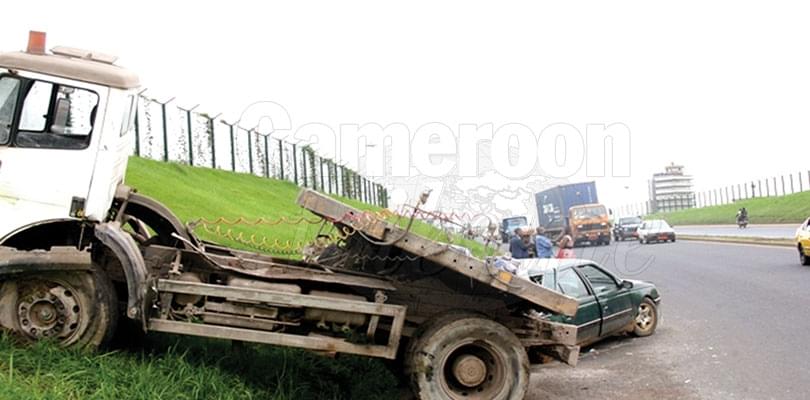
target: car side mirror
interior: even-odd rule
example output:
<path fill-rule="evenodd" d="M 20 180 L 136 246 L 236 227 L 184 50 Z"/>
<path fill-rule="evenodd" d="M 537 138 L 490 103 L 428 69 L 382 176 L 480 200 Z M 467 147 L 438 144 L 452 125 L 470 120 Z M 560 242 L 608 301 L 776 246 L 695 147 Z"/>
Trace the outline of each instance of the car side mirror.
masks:
<path fill-rule="evenodd" d="M 633 284 L 632 282 L 627 280 L 623 280 L 621 283 L 621 287 L 624 289 L 631 289 L 633 288 Z"/>

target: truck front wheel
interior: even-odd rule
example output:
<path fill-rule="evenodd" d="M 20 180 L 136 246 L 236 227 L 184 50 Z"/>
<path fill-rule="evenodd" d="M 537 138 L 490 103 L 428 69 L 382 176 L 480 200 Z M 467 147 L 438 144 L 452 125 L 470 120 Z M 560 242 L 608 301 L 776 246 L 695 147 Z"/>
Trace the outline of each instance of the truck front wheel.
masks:
<path fill-rule="evenodd" d="M 26 339 L 33 341 L 48 339 L 56 342 L 63 346 L 96 347 L 104 345 L 113 335 L 117 322 L 117 301 L 115 292 L 109 278 L 101 271 L 94 267 L 93 271 L 71 271 L 42 273 L 35 276 L 23 277 L 5 281 L 0 286 L 0 325 Z"/>
<path fill-rule="evenodd" d="M 416 399 L 445 399 L 516 400 L 523 399 L 528 389 L 529 377 L 529 360 L 526 352 L 519 340 L 511 331 L 499 323 L 477 316 L 464 314 L 436 319 L 417 338 L 413 338 L 406 355 L 405 364 Z"/>

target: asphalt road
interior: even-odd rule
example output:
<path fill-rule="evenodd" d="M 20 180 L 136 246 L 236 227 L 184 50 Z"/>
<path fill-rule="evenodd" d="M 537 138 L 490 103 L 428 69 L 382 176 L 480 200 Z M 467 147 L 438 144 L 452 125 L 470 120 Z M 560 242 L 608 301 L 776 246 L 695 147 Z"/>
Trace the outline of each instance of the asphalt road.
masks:
<path fill-rule="evenodd" d="M 690 242 L 640 245 L 636 242 L 626 242 L 605 247 L 577 248 L 577 256 L 596 260 L 622 277 L 654 281 L 662 294 L 662 320 L 655 335 L 647 338 L 615 338 L 585 349 L 576 368 L 557 363 L 534 367 L 529 400 L 569 399 L 807 399 L 810 395 L 810 353 L 807 349 L 810 340 L 810 267 L 801 266 L 793 248 Z"/>
<path fill-rule="evenodd" d="M 741 229 L 735 225 L 710 225 L 676 226 L 675 229 L 678 234 L 700 235 L 719 236 L 733 236 L 773 238 L 794 238 L 797 227 L 801 224 L 775 224 L 771 225 L 749 225 L 746 229 Z"/>

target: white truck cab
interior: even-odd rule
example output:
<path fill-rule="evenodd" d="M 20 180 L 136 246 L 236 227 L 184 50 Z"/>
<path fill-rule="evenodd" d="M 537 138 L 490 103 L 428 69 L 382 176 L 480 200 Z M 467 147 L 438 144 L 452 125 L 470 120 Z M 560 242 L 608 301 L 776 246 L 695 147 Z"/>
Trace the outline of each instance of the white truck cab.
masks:
<path fill-rule="evenodd" d="M 38 225 L 61 221 L 89 220 L 102 221 L 107 217 L 116 189 L 123 181 L 132 141 L 131 137 L 139 78 L 133 73 L 113 64 L 115 57 L 67 47 L 55 47 L 48 54 L 45 50 L 44 33 L 32 32 L 26 52 L 0 53 L 0 246 L 17 233 Z"/>

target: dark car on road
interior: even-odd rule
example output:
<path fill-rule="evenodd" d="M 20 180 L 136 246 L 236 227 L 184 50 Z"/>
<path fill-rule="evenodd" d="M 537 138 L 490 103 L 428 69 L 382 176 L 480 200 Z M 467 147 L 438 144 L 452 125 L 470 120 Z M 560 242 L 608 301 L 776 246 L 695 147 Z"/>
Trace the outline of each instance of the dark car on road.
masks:
<path fill-rule="evenodd" d="M 614 228 L 614 238 L 616 241 L 625 240 L 628 238 L 632 238 L 634 239 L 638 238 L 638 229 L 642 223 L 642 219 L 639 217 L 623 217 L 618 220 Z"/>
<path fill-rule="evenodd" d="M 575 317 L 550 316 L 549 318 L 562 322 L 576 325 L 578 329 L 577 342 L 581 347 L 613 335 L 628 333 L 641 337 L 653 334 L 659 321 L 660 303 L 661 297 L 653 283 L 618 278 L 593 261 L 577 259 L 527 259 L 521 261 L 518 275 L 546 288 L 560 292 L 579 300 L 579 306 Z"/>

